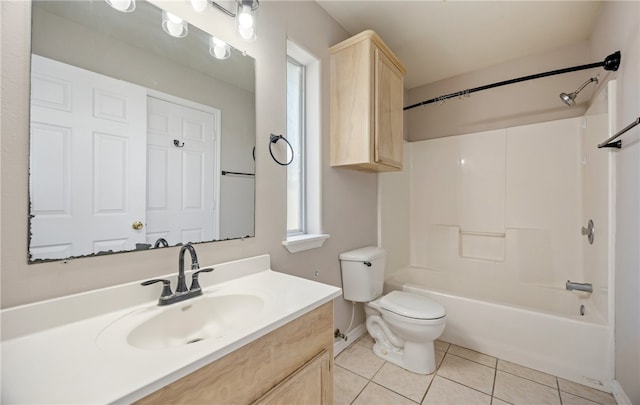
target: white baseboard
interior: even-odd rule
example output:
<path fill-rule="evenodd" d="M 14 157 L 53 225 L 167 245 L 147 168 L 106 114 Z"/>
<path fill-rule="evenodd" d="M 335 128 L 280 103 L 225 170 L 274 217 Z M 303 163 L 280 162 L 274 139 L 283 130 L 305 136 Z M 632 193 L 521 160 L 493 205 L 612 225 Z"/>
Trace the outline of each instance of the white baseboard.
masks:
<path fill-rule="evenodd" d="M 624 391 L 618 381 L 614 379 L 612 383 L 612 393 L 618 405 L 632 405 L 632 403 L 629 398 Z"/>
<path fill-rule="evenodd" d="M 364 323 L 362 323 L 354 328 L 349 332 L 347 333 L 347 337 L 346 341 L 337 337 L 334 341 L 334 358 L 344 350 L 352 344 L 360 337 L 366 333 L 366 327 Z"/>

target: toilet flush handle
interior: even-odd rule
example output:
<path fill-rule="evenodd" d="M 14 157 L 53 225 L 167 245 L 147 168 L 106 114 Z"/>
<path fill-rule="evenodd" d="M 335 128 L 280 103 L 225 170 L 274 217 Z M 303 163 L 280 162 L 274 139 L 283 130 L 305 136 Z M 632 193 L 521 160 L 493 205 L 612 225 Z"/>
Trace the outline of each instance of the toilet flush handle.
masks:
<path fill-rule="evenodd" d="M 368 267 L 371 267 L 372 266 L 371 262 L 367 261 L 364 261 L 363 264 Z"/>

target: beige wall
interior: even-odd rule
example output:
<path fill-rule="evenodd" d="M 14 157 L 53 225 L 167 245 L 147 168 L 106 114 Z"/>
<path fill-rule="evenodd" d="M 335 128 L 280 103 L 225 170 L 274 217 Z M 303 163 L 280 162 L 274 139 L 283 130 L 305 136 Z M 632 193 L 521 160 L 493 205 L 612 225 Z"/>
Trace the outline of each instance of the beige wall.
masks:
<path fill-rule="evenodd" d="M 239 41 L 233 32 L 233 20 L 212 9 L 200 16 L 190 10 L 187 2 L 162 2 L 163 7 L 187 18 L 204 30 L 215 33 L 256 58 L 257 171 L 256 184 L 256 237 L 247 239 L 197 245 L 201 264 L 221 262 L 270 252 L 274 269 L 339 286 L 341 281 L 338 257 L 340 252 L 376 243 L 376 175 L 330 168 L 328 164 L 329 90 L 328 47 L 346 38 L 347 34 L 313 2 L 261 2 L 257 42 L 247 44 Z M 1 172 L 1 254 L 2 308 L 171 273 L 176 270 L 178 249 L 174 248 L 31 265 L 27 265 L 28 164 L 29 3 L 2 1 L 1 6 L 2 75 Z M 322 60 L 321 74 L 322 82 L 322 195 L 324 227 L 323 231 L 331 235 L 322 248 L 291 255 L 281 244 L 286 234 L 286 170 L 272 161 L 267 148 L 270 133 L 283 134 L 286 128 L 286 107 L 285 74 L 287 37 Z M 336 303 L 336 326 L 345 329 L 351 316 L 351 305 L 338 299 Z M 362 314 L 358 314 L 355 324 L 362 322 Z"/>
<path fill-rule="evenodd" d="M 640 294 L 640 224 L 640 127 L 636 127 L 622 137 L 623 149 L 615 153 L 616 186 L 615 229 L 615 278 L 613 282 L 615 291 L 615 377 L 633 404 L 640 404 Z M 618 115 L 615 121 L 618 129 L 622 129 L 640 116 L 640 2 L 636 1 L 606 2 L 591 38 L 591 54 L 597 54 L 606 49 L 616 48 L 622 51 L 622 64 L 617 74 L 618 82 Z"/>
<path fill-rule="evenodd" d="M 408 110 L 405 115 L 409 135 L 408 140 L 413 141 L 471 133 L 580 116 L 586 111 L 588 101 L 596 91 L 596 87 L 592 84 L 581 92 L 574 107 L 568 107 L 559 99 L 559 92 L 573 92 L 590 77 L 599 72 L 604 79 L 603 69 L 592 69 L 536 79 L 473 93 L 464 99 L 451 98 L 443 104 L 433 103 Z M 411 105 L 422 101 L 468 89 L 539 73 L 601 61 L 616 49 L 605 51 L 602 55 L 590 56 L 588 42 L 584 41 L 580 43 L 545 53 L 519 59 L 467 74 L 443 80 L 409 90 L 406 105 Z"/>

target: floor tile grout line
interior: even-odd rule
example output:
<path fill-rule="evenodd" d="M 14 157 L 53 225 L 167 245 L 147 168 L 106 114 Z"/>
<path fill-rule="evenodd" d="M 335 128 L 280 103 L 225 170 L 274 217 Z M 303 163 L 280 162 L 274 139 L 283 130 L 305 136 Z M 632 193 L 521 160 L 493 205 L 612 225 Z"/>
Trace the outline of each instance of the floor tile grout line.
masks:
<path fill-rule="evenodd" d="M 555 389 L 559 392 L 564 392 L 596 403 L 600 405 L 605 405 L 600 402 L 586 397 L 581 395 L 572 393 L 568 391 L 561 389 L 559 385 L 559 377 L 516 363 L 480 352 L 465 348 L 462 346 L 455 345 L 447 342 L 450 346 L 445 353 L 460 358 L 467 360 L 480 365 L 498 370 L 497 363 L 501 360 L 528 369 L 553 377 L 556 381 L 556 385 Z M 448 350 L 452 346 L 456 346 L 473 352 L 482 354 L 496 359 L 496 366 L 492 367 L 485 364 L 453 353 Z M 500 371 L 526 380 L 549 388 L 553 389 L 555 388 L 551 386 L 521 375 L 502 369 Z M 606 393 L 605 390 L 601 392 Z M 590 388 L 592 387 L 584 386 Z"/>
<path fill-rule="evenodd" d="M 497 364 L 500 359 L 497 357 L 473 350 L 457 345 L 455 345 L 451 343 L 446 343 L 449 345 L 445 354 L 450 354 L 457 357 L 474 362 L 474 363 L 482 365 L 486 367 L 493 368 L 497 368 Z M 453 346 L 455 346 L 459 348 L 467 350 L 471 352 L 477 353 L 494 359 L 496 360 L 496 364 L 493 366 L 489 366 L 485 364 L 475 360 L 454 353 L 449 351 L 449 349 Z"/>
<path fill-rule="evenodd" d="M 357 394 L 354 398 L 350 403 L 350 405 L 352 405 L 362 393 L 364 391 L 371 381 L 370 379 Z"/>
<path fill-rule="evenodd" d="M 451 353 L 447 353 L 447 355 L 449 355 L 457 357 L 457 358 L 466 360 L 485 367 L 496 370 L 496 367 L 487 366 L 486 364 L 480 363 L 470 359 Z"/>
<path fill-rule="evenodd" d="M 433 374 L 434 374 L 430 381 L 429 382 L 425 391 L 419 403 L 420 404 L 422 404 L 425 400 L 428 393 L 431 388 L 435 379 L 438 374 L 437 373 L 439 369 L 437 366 L 436 369 Z"/>
<path fill-rule="evenodd" d="M 463 387 L 471 389 L 475 391 L 491 397 L 492 399 L 493 397 L 493 395 L 482 391 L 477 389 L 477 388 L 472 387 L 460 382 L 444 376 L 439 376 L 442 378 L 459 385 L 463 386 Z"/>
<path fill-rule="evenodd" d="M 560 377 L 556 376 L 503 359 L 447 342 L 443 341 L 438 341 L 447 346 L 446 349 L 438 348 L 439 352 L 444 353 L 440 366 L 448 354 L 486 367 L 494 369 L 494 379 L 492 387 L 491 402 L 495 399 L 503 400 L 494 396 L 498 370 L 502 372 L 528 381 L 557 391 L 560 402 L 562 405 L 562 392 L 572 395 L 599 405 L 604 405 L 604 402 L 589 396 L 588 394 L 576 393 L 565 390 L 560 387 Z M 555 388 L 549 385 L 521 375 L 503 369 L 499 369 L 498 365 L 500 361 L 511 363 L 521 367 L 553 377 L 555 380 Z M 489 366 L 483 363 L 461 356 L 450 351 L 453 346 L 496 359 L 495 367 Z M 375 371 L 371 378 L 363 376 L 358 373 L 344 367 L 340 366 L 344 369 L 367 380 L 366 388 L 370 382 L 389 390 L 413 402 L 413 400 L 394 390 L 372 380 L 387 362 L 385 360 L 382 365 Z M 422 397 L 421 403 L 426 397 L 433 384 L 435 377 L 439 376 L 455 383 L 487 395 L 487 393 L 461 383 L 438 374 L 440 367 L 436 367 L 431 380 L 427 386 L 425 393 Z M 353 343 L 369 349 L 371 344 L 362 342 L 367 338 L 361 337 Z M 600 390 L 585 385 L 586 388 L 600 392 Z M 362 392 L 364 388 L 357 394 L 356 399 Z M 603 395 L 609 393 L 602 391 Z"/>
<path fill-rule="evenodd" d="M 369 382 L 376 385 L 380 387 L 390 391 L 414 403 L 419 403 L 403 394 L 399 392 L 395 391 L 395 390 L 380 383 L 372 380 Z"/>
<path fill-rule="evenodd" d="M 497 360 L 496 362 L 496 367 L 494 370 L 494 375 L 492 387 L 491 394 L 491 399 L 490 403 L 493 403 L 493 401 L 495 393 L 495 388 L 497 380 Z"/>
<path fill-rule="evenodd" d="M 560 392 L 561 391 L 557 386 L 553 387 L 547 384 L 545 384 L 527 377 L 504 370 L 500 369 L 500 370 L 496 369 L 496 371 L 500 371 L 500 372 L 514 376 L 537 384 L 547 388 L 554 389 Z M 553 376 L 556 380 L 557 380 L 557 377 Z"/>

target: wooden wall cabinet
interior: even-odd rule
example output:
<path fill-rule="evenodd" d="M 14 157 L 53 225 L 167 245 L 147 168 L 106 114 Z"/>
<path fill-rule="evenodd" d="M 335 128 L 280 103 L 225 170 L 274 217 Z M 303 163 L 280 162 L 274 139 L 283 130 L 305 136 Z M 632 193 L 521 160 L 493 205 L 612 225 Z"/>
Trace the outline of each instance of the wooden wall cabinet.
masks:
<path fill-rule="evenodd" d="M 290 322 L 270 333 L 147 396 L 135 404 L 306 404 L 333 405 L 333 304 L 330 302 Z"/>
<path fill-rule="evenodd" d="M 402 169 L 403 141 L 403 104 L 405 68 L 397 58 L 374 31 L 368 30 L 333 46 L 329 49 L 331 56 L 331 166 L 342 166 L 365 171 L 393 171 Z"/>

